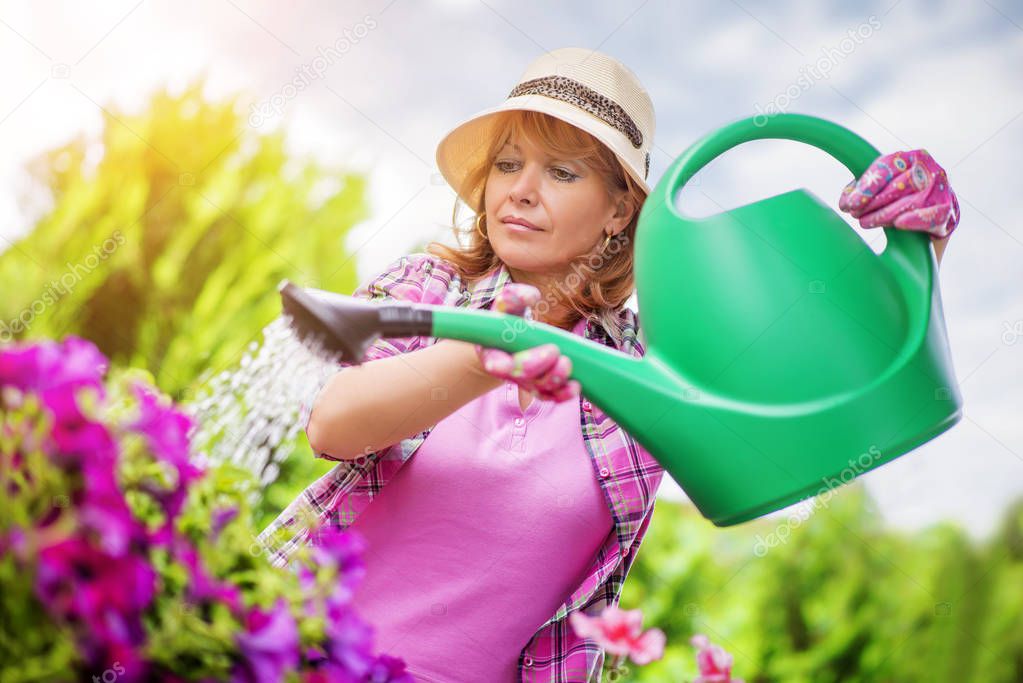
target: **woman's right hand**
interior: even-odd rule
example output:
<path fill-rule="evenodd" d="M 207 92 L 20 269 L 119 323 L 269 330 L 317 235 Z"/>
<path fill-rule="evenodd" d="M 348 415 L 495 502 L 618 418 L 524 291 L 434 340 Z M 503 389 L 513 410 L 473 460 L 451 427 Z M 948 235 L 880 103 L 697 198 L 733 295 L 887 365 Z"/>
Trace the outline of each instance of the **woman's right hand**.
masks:
<path fill-rule="evenodd" d="M 560 353 L 557 345 L 550 343 L 524 350 L 511 354 L 503 350 L 475 345 L 477 355 L 484 370 L 491 375 L 512 382 L 529 391 L 538 398 L 560 402 L 579 396 L 581 386 L 577 380 L 567 380 L 571 369 L 571 359 Z M 531 307 L 542 298 L 540 291 L 534 286 L 521 283 L 508 283 L 498 292 L 492 305 L 494 311 L 531 318 Z"/>

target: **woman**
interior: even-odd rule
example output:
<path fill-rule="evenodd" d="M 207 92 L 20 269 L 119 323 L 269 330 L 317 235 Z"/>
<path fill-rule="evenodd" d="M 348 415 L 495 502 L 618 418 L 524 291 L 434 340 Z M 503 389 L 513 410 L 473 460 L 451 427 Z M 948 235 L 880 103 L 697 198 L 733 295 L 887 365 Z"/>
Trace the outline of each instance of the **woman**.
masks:
<path fill-rule="evenodd" d="M 305 429 L 315 453 L 340 463 L 293 502 L 260 538 L 280 565 L 321 527 L 356 530 L 366 542 L 366 573 L 352 605 L 375 626 L 378 649 L 403 658 L 419 681 L 598 681 L 604 655 L 595 642 L 576 636 L 566 617 L 577 609 L 592 616 L 615 604 L 649 523 L 663 468 L 625 432 L 581 395 L 567 359 L 551 344 L 513 354 L 456 341 L 418 338 L 378 340 L 368 351 L 365 363 L 335 374 L 317 394 Z M 623 305 L 633 290 L 632 253 L 639 210 L 650 190 L 647 180 L 654 128 L 653 104 L 634 74 L 616 60 L 594 51 L 566 47 L 535 59 L 503 103 L 462 123 L 443 138 L 436 154 L 441 173 L 477 216 L 468 247 L 455 249 L 433 242 L 427 252 L 401 257 L 354 293 L 363 298 L 495 309 L 539 319 L 634 356 L 643 356 L 636 315 Z M 943 172 L 923 150 L 881 157 L 862 178 L 846 187 L 840 203 L 866 227 L 888 224 L 932 233 L 939 255 L 958 218 L 958 207 Z"/>

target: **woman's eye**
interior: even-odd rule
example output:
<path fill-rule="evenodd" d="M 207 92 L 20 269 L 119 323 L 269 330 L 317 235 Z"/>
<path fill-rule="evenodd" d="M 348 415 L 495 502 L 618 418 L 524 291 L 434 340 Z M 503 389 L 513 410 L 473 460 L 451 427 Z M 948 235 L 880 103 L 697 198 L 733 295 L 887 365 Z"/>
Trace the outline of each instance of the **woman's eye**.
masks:
<path fill-rule="evenodd" d="M 570 171 L 560 167 L 553 167 L 550 169 L 553 177 L 559 182 L 573 182 L 578 176 Z M 509 173 L 514 171 L 518 162 L 506 161 L 495 161 L 493 166 L 503 173 Z"/>
<path fill-rule="evenodd" d="M 577 177 L 574 173 L 562 168 L 556 167 L 552 169 L 554 173 L 557 180 L 564 182 L 569 182 L 575 179 Z"/>

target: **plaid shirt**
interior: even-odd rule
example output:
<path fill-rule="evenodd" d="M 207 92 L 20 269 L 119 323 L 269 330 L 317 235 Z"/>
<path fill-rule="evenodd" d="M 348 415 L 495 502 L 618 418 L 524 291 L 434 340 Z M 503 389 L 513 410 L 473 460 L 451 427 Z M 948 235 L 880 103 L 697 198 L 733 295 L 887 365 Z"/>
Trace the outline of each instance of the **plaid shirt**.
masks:
<path fill-rule="evenodd" d="M 568 613 L 577 610 L 594 617 L 609 605 L 617 605 L 622 587 L 650 521 L 664 469 L 638 443 L 584 396 L 579 396 L 582 436 L 613 519 L 613 530 L 595 554 L 583 580 L 556 611 L 537 631 L 519 655 L 520 683 L 600 682 L 604 653 L 595 641 L 577 636 L 567 620 Z M 346 530 L 394 474 L 415 452 L 432 429 L 428 429 L 389 447 L 351 461 L 338 461 L 337 465 L 298 496 L 258 538 L 275 566 L 284 566 L 293 552 L 307 541 L 320 523 Z M 396 259 L 382 273 L 357 289 L 353 296 L 375 301 L 396 300 L 488 310 L 497 292 L 511 279 L 503 263 L 469 287 L 464 285 L 449 263 L 432 255 L 417 253 Z M 590 319 L 584 327 L 584 336 L 638 358 L 645 353 L 638 335 L 638 314 L 624 306 L 620 310 L 623 330 L 620 338 L 613 338 L 598 321 Z M 417 350 L 437 342 L 436 338 L 413 337 L 379 339 L 367 350 L 366 361 Z M 313 396 L 302 405 L 301 418 L 306 425 Z M 321 453 L 317 457 L 332 459 Z"/>

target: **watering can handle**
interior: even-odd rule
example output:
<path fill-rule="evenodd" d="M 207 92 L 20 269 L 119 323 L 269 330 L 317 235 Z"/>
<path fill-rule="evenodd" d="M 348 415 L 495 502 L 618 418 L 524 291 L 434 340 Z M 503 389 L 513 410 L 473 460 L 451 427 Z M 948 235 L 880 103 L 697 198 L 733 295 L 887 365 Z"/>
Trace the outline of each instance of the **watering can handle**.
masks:
<path fill-rule="evenodd" d="M 880 154 L 878 150 L 862 138 L 846 128 L 821 118 L 800 114 L 780 113 L 769 116 L 759 115 L 737 121 L 713 132 L 694 143 L 677 158 L 658 185 L 658 191 L 665 193 L 658 199 L 681 219 L 674 199 L 679 191 L 694 175 L 715 158 L 734 147 L 746 142 L 761 139 L 787 139 L 805 143 L 823 150 L 838 160 L 858 178 Z M 885 225 L 886 249 L 878 256 L 890 268 L 900 268 L 912 271 L 915 282 L 928 283 L 934 272 L 928 267 L 932 258 L 926 233 L 894 229 Z"/>

